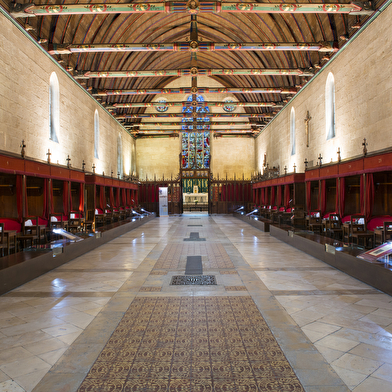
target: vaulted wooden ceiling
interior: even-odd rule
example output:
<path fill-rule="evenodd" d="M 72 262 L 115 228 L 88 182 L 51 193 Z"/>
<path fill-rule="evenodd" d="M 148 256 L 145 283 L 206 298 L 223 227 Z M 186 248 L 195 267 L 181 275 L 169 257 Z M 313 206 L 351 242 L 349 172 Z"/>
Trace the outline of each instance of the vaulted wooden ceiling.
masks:
<path fill-rule="evenodd" d="M 268 115 L 264 122 L 269 121 L 284 105 L 346 42 L 383 2 L 361 2 L 351 3 L 344 0 L 337 5 L 325 5 L 321 0 L 284 3 L 265 2 L 245 3 L 233 3 L 232 12 L 220 12 L 229 2 L 198 2 L 194 0 L 172 3 L 112 1 L 100 4 L 87 2 L 38 0 L 32 4 L 20 0 L 4 5 L 14 17 L 43 47 L 89 91 L 116 116 L 145 113 L 146 107 L 125 107 L 117 104 L 154 102 L 155 94 L 140 94 L 141 90 L 163 88 L 182 74 L 189 74 L 191 69 L 197 68 L 193 75 L 197 79 L 197 72 L 209 73 L 212 68 L 222 71 L 210 76 L 224 86 L 237 89 L 235 95 L 239 102 L 270 103 L 269 107 L 256 106 L 243 108 L 246 113 Z M 131 76 L 134 71 L 158 71 L 159 76 L 141 77 Z M 268 87 L 279 89 L 284 92 L 243 92 L 243 88 L 259 89 Z M 287 50 L 276 50 L 279 45 L 297 44 Z M 318 8 L 310 12 L 302 12 L 300 5 Z M 176 75 L 165 75 L 165 70 L 182 70 Z M 101 73 L 118 71 L 123 78 L 110 75 Z M 258 6 L 270 7 L 262 13 L 255 12 Z M 124 95 L 117 90 L 139 90 Z M 123 121 L 141 122 L 141 118 L 118 120 Z M 84 4 L 84 14 L 74 10 Z M 263 75 L 263 70 L 276 71 L 271 75 Z M 150 44 L 167 45 L 162 50 Z M 101 72 L 92 78 L 88 72 Z M 242 43 L 249 50 L 238 50 Z M 146 12 L 155 8 L 159 12 Z M 198 84 L 198 88 L 209 87 Z M 343 8 L 349 10 L 341 14 Z M 163 4 L 164 11 L 158 7 Z M 191 89 L 191 85 L 182 87 Z M 102 45 L 95 48 L 91 45 Z"/>

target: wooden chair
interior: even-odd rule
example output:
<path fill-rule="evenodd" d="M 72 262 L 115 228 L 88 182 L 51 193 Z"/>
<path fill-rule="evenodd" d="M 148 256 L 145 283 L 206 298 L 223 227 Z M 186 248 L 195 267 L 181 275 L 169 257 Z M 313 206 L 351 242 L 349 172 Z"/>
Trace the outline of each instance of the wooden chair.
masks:
<path fill-rule="evenodd" d="M 4 223 L 0 223 L 0 246 L 1 256 L 4 256 L 4 249 L 7 249 L 7 254 L 9 254 L 8 244 L 5 237 L 4 232 Z"/>
<path fill-rule="evenodd" d="M 321 234 L 322 230 L 322 222 L 321 211 L 319 210 L 314 210 L 316 211 L 311 211 L 309 214 L 309 229 L 314 232 L 317 232 Z"/>
<path fill-rule="evenodd" d="M 383 241 L 384 242 L 391 240 L 392 240 L 392 221 L 385 221 L 383 225 L 384 228 Z"/>
<path fill-rule="evenodd" d="M 81 212 L 70 212 L 68 220 L 68 230 L 73 233 L 80 231 L 82 231 L 83 224 L 84 220 Z"/>
<path fill-rule="evenodd" d="M 362 239 L 363 246 L 367 247 L 370 241 L 374 245 L 374 232 L 367 230 L 366 220 L 364 215 L 352 215 L 350 222 L 351 222 L 350 227 L 350 235 L 352 243 L 356 242 L 359 246 Z"/>
<path fill-rule="evenodd" d="M 96 218 L 95 211 L 93 210 L 87 210 L 86 212 L 86 216 L 84 222 L 84 231 L 86 232 L 90 232 L 94 231 L 95 227 L 95 216 Z"/>
<path fill-rule="evenodd" d="M 36 245 L 39 239 L 41 239 L 41 230 L 39 226 L 39 221 L 38 217 L 24 217 L 22 221 L 22 228 L 21 232 L 17 234 L 17 239 L 20 245 L 21 250 L 22 249 L 26 248 L 28 243 L 32 246 Z"/>
<path fill-rule="evenodd" d="M 342 239 L 343 234 L 343 230 L 340 217 L 338 214 L 330 214 L 328 219 L 327 222 L 326 231 L 327 229 L 327 235 L 335 239 Z"/>

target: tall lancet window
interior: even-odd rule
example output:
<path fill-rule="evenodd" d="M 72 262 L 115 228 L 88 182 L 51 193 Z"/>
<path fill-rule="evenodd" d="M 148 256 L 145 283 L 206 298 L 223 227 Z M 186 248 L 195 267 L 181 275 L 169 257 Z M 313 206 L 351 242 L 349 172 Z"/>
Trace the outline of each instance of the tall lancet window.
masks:
<path fill-rule="evenodd" d="M 295 139 L 296 135 L 295 136 L 296 131 L 295 126 L 295 110 L 293 106 L 290 113 L 290 139 L 291 151 L 291 155 L 295 155 L 296 153 L 296 143 Z"/>
<path fill-rule="evenodd" d="M 119 135 L 117 141 L 117 172 L 120 176 L 121 178 L 123 175 L 123 158 L 122 143 L 122 139 L 121 135 Z"/>
<path fill-rule="evenodd" d="M 201 95 L 197 95 L 197 100 L 198 104 L 196 108 L 196 112 L 201 115 L 197 119 L 199 123 L 196 127 L 198 132 L 193 132 L 193 125 L 187 125 L 183 124 L 182 128 L 184 132 L 182 132 L 182 168 L 195 169 L 210 168 L 210 131 L 205 130 L 208 126 L 209 118 L 205 118 L 204 115 L 209 113 L 209 107 L 204 104 L 204 99 Z M 194 111 L 191 105 L 187 105 L 183 107 L 182 114 L 190 114 Z M 183 119 L 183 123 L 192 123 L 193 119 L 191 116 Z M 192 102 L 192 96 L 188 96 L 187 102 Z"/>
<path fill-rule="evenodd" d="M 325 107 L 326 129 L 326 136 L 327 140 L 331 139 L 331 138 L 335 137 L 335 85 L 333 73 L 329 73 L 326 84 L 325 93 Z"/>
<path fill-rule="evenodd" d="M 58 138 L 60 126 L 60 103 L 59 84 L 57 76 L 55 72 L 53 72 L 50 77 L 49 94 L 49 136 L 50 140 L 58 143 Z"/>
<path fill-rule="evenodd" d="M 94 157 L 98 159 L 99 159 L 99 116 L 98 111 L 96 108 L 94 115 Z"/>

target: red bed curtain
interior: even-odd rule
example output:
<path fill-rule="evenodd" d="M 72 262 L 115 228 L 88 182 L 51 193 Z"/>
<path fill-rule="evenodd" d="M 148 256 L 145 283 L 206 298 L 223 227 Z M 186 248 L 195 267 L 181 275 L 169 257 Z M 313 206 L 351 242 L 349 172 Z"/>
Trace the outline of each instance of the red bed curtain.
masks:
<path fill-rule="evenodd" d="M 326 211 L 326 180 L 321 180 L 320 185 L 320 203 L 321 217 L 323 217 Z"/>
<path fill-rule="evenodd" d="M 23 217 L 23 176 L 21 175 L 17 175 L 16 178 L 16 199 L 17 203 L 18 221 L 22 223 Z M 27 215 L 27 201 L 26 203 L 26 217 Z M 26 199 L 27 200 L 27 196 Z"/>
<path fill-rule="evenodd" d="M 104 186 L 100 186 L 100 208 L 103 212 L 105 209 L 105 188 Z"/>
<path fill-rule="evenodd" d="M 113 187 L 110 187 L 109 192 L 109 198 L 110 206 L 111 208 L 115 207 L 114 192 Z"/>
<path fill-rule="evenodd" d="M 122 197 L 122 206 L 126 206 L 127 204 L 126 189 L 124 188 L 121 189 Z"/>
<path fill-rule="evenodd" d="M 364 188 L 364 184 L 363 177 L 364 177 L 361 173 L 360 178 L 360 207 L 361 215 L 364 215 L 365 213 L 365 204 L 364 197 L 365 193 Z"/>
<path fill-rule="evenodd" d="M 48 219 L 49 214 L 48 207 L 48 187 L 49 179 L 44 179 L 43 196 L 43 211 L 42 215 L 43 219 Z"/>
<path fill-rule="evenodd" d="M 116 207 L 119 208 L 121 204 L 120 203 L 120 195 L 121 189 L 119 188 L 117 188 L 116 197 Z"/>
<path fill-rule="evenodd" d="M 335 213 L 339 213 L 339 178 L 336 178 L 336 192 L 335 209 Z"/>
<path fill-rule="evenodd" d="M 311 210 L 311 183 L 309 180 L 306 184 L 306 198 L 307 212 L 309 213 Z"/>
<path fill-rule="evenodd" d="M 373 175 L 374 174 L 370 173 L 366 175 L 366 204 L 365 208 L 366 214 L 366 222 L 369 222 L 370 218 L 371 218 L 372 214 L 374 199 L 374 192 L 375 194 L 374 183 Z"/>
<path fill-rule="evenodd" d="M 276 205 L 279 206 L 282 204 L 282 199 L 281 194 L 282 186 L 278 185 L 280 186 L 277 186 L 277 196 Z"/>
<path fill-rule="evenodd" d="M 271 189 L 271 196 L 270 205 L 275 205 L 275 189 L 274 185 Z"/>
<path fill-rule="evenodd" d="M 68 204 L 69 196 L 68 198 L 69 190 L 69 183 L 68 181 L 64 181 L 63 184 L 63 214 L 66 216 L 68 216 L 69 211 L 68 210 Z"/>
<path fill-rule="evenodd" d="M 343 176 L 342 178 L 340 178 L 340 192 L 339 203 L 339 210 L 340 218 L 342 218 L 344 217 L 345 199 L 345 180 Z"/>
<path fill-rule="evenodd" d="M 287 183 L 285 186 L 285 200 L 284 204 L 285 208 L 289 208 L 290 206 L 290 187 Z"/>
<path fill-rule="evenodd" d="M 54 214 L 54 206 L 53 199 L 54 201 L 53 188 L 53 181 L 51 181 L 50 184 L 50 193 L 51 197 L 50 210 L 50 214 Z"/>
<path fill-rule="evenodd" d="M 80 183 L 79 200 L 79 212 L 83 212 L 84 210 L 84 190 L 83 183 Z"/>

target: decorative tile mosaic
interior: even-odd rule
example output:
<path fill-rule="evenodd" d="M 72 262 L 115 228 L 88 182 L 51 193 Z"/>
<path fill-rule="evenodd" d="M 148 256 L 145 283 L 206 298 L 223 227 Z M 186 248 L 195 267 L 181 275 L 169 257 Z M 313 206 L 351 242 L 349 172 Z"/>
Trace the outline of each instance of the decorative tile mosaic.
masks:
<path fill-rule="evenodd" d="M 168 273 L 165 271 L 152 271 L 151 270 L 150 275 L 165 275 Z"/>
<path fill-rule="evenodd" d="M 220 274 L 225 275 L 238 275 L 237 271 L 232 271 L 228 270 L 230 271 L 220 271 Z"/>
<path fill-rule="evenodd" d="M 225 286 L 225 290 L 228 291 L 245 291 L 247 290 L 245 286 Z"/>
<path fill-rule="evenodd" d="M 172 277 L 170 285 L 216 285 L 216 279 L 213 275 L 187 276 L 179 275 L 181 276 L 174 276 Z"/>
<path fill-rule="evenodd" d="M 139 292 L 159 292 L 161 291 L 161 287 L 141 287 L 139 290 Z"/>
<path fill-rule="evenodd" d="M 212 392 L 235 391 L 304 392 L 303 388 L 253 301 L 250 297 L 199 297 L 159 298 L 139 297 L 134 300 L 79 388 L 77 392 L 130 391 L 163 391 L 174 392 L 207 391 Z"/>

